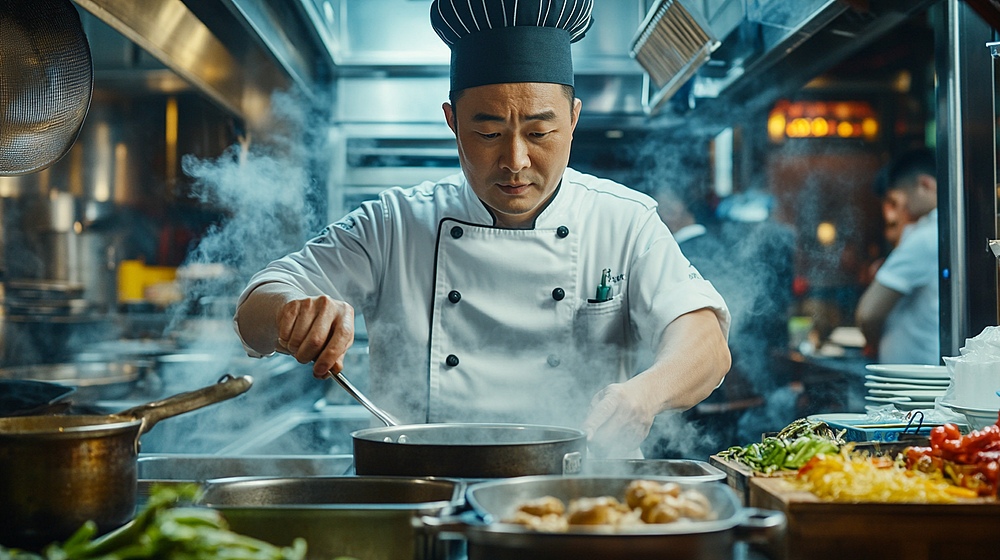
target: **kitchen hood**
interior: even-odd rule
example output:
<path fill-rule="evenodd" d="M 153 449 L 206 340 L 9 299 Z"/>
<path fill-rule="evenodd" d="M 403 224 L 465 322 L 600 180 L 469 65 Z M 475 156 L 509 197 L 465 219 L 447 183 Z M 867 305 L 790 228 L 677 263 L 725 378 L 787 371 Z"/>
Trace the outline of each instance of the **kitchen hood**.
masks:
<path fill-rule="evenodd" d="M 73 0 L 76 4 L 140 47 L 225 110 L 243 119 L 252 126 L 267 117 L 271 94 L 277 90 L 286 90 L 294 86 L 307 95 L 316 92 L 316 84 L 324 79 L 322 57 L 316 55 L 318 40 L 300 12 L 262 0 L 141 0 Z"/>
<path fill-rule="evenodd" d="M 631 54 L 645 71 L 643 105 L 647 115 L 670 112 L 685 112 L 698 105 L 731 109 L 735 106 L 751 109 L 764 108 L 782 95 L 800 88 L 822 72 L 853 54 L 909 17 L 927 8 L 933 0 L 656 0 L 633 40 Z"/>

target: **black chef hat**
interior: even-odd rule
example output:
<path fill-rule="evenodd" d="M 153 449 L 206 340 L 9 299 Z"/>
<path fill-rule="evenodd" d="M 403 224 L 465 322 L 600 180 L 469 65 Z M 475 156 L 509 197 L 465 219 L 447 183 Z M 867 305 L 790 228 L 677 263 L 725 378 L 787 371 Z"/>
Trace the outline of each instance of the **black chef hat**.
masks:
<path fill-rule="evenodd" d="M 431 22 L 435 31 L 451 50 L 451 91 L 490 84 L 528 82 L 538 82 L 574 85 L 570 44 L 581 39 L 592 24 L 593 0 L 434 0 L 431 6 Z"/>

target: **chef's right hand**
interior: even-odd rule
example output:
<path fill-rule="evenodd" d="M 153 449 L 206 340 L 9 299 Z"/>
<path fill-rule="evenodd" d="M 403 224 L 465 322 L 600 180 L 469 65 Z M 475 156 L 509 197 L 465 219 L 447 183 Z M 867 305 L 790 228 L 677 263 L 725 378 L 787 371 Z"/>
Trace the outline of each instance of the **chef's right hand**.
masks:
<path fill-rule="evenodd" d="M 277 319 L 278 333 L 277 351 L 294 356 L 297 361 L 304 364 L 314 361 L 313 375 L 318 379 L 325 379 L 331 377 L 331 372 L 339 372 L 343 370 L 345 353 L 354 342 L 354 308 L 346 303 L 324 295 L 293 300 L 283 305 L 279 310 Z"/>

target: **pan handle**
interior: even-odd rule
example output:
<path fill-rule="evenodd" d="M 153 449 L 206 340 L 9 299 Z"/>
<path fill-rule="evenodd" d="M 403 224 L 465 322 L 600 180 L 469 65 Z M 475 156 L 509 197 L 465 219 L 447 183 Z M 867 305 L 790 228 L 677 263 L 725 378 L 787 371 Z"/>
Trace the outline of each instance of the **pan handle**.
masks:
<path fill-rule="evenodd" d="M 426 515 L 413 517 L 412 524 L 415 530 L 423 534 L 438 536 L 449 536 L 454 535 L 465 536 L 471 527 L 486 526 L 486 522 L 474 511 L 470 510 L 457 515 L 448 515 L 434 516 Z"/>
<path fill-rule="evenodd" d="M 148 403 L 120 412 L 117 416 L 129 416 L 143 421 L 138 434 L 146 433 L 157 423 L 161 420 L 233 398 L 245 392 L 251 387 L 253 381 L 251 376 L 244 376 L 236 377 L 226 374 L 216 384 L 200 389 L 175 395 L 162 400 Z"/>
<path fill-rule="evenodd" d="M 582 468 L 584 457 L 581 452 L 572 452 L 564 454 L 562 461 L 562 474 L 579 474 L 582 472 Z"/>
<path fill-rule="evenodd" d="M 780 511 L 751 508 L 744 508 L 745 517 L 743 521 L 735 527 L 737 539 L 746 542 L 758 549 L 773 560 L 783 560 L 785 556 L 784 552 L 785 532 L 787 523 L 785 514 Z"/>

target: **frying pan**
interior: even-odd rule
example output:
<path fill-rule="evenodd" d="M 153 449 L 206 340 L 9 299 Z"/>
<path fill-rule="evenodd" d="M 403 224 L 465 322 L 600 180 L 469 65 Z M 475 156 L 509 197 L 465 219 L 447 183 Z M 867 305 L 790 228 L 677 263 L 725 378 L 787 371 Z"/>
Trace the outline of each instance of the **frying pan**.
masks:
<path fill-rule="evenodd" d="M 249 376 L 235 378 L 227 375 L 214 385 L 146 404 L 113 415 L 31 416 L 0 418 L 0 502 L 3 506 L 4 523 L 0 523 L 0 545 L 37 550 L 50 542 L 66 539 L 87 520 L 93 520 L 101 531 L 108 531 L 128 521 L 134 514 L 137 491 L 137 460 L 140 436 L 161 420 L 235 397 L 251 388 L 252 380 Z"/>
<path fill-rule="evenodd" d="M 77 11 L 69 0 L 0 0 L 0 176 L 20 175 L 42 170 L 64 156 L 75 142 L 89 109 L 93 91 L 93 71 L 90 49 Z"/>
<path fill-rule="evenodd" d="M 580 472 L 586 453 L 586 434 L 579 429 L 540 425 L 465 423 L 399 425 L 396 419 L 378 407 L 356 388 L 340 373 L 331 372 L 334 380 L 383 423 L 385 427 L 360 430 L 352 433 L 356 474 L 361 475 L 394 476 L 428 476 L 478 479 L 550 474 L 571 474 Z"/>

